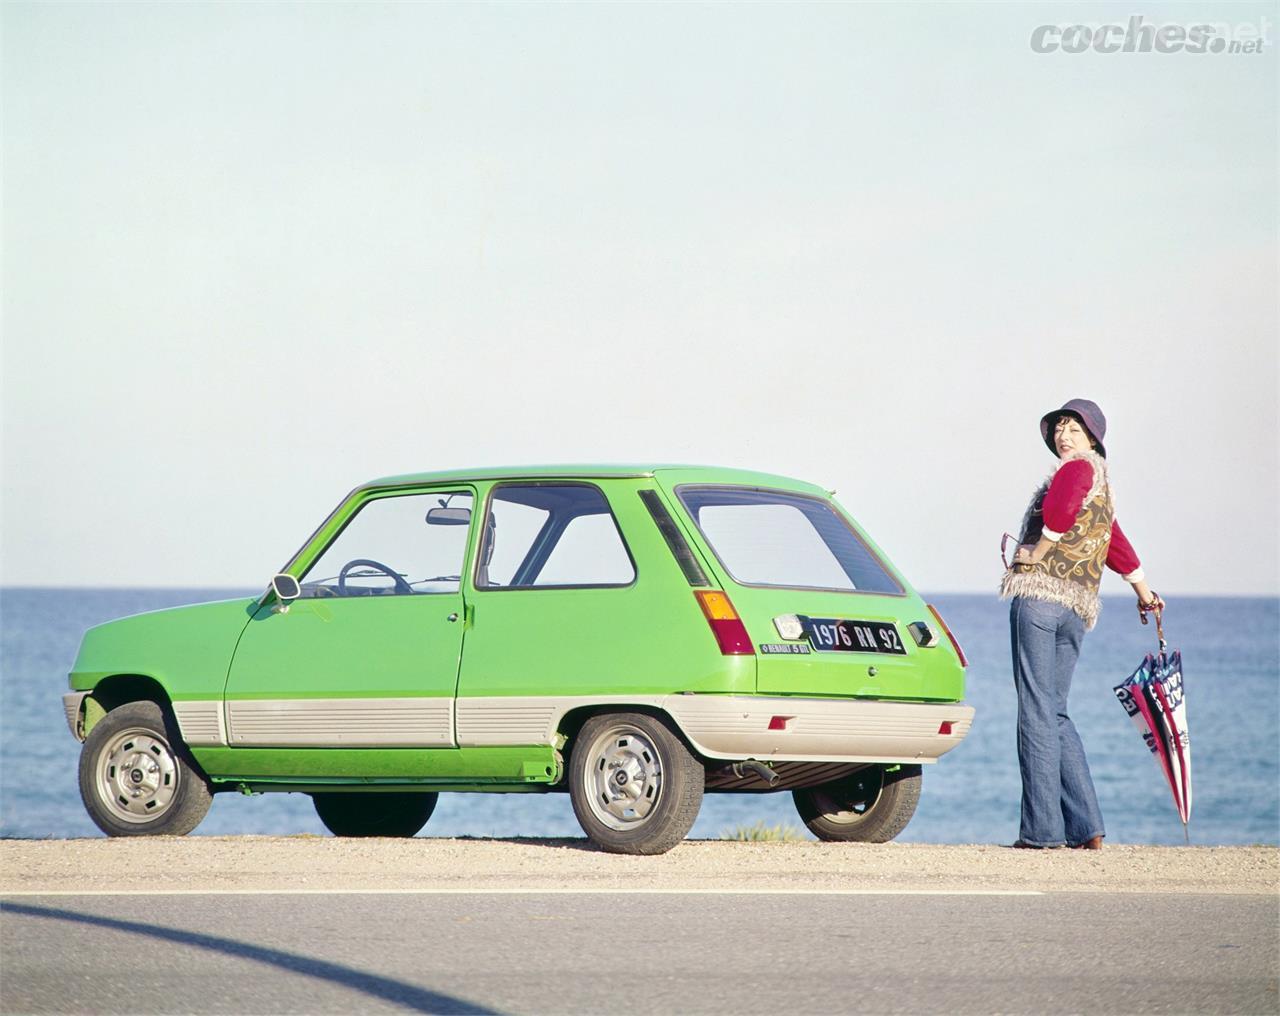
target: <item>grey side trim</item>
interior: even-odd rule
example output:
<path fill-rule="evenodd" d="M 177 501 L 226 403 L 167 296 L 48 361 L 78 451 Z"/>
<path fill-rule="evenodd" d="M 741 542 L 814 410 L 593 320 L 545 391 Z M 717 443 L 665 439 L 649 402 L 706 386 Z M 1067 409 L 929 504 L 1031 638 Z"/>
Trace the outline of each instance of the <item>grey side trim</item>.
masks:
<path fill-rule="evenodd" d="M 932 762 L 961 743 L 971 727 L 975 709 L 964 704 L 932 704 L 753 696 L 668 696 L 664 706 L 691 742 L 707 758 L 751 758 L 796 761 L 891 762 Z M 769 730 L 773 717 L 787 717 L 784 730 Z M 950 734 L 938 733 L 944 724 L 950 724 Z"/>
<path fill-rule="evenodd" d="M 972 723 L 974 708 L 961 704 L 894 703 L 856 700 L 698 694 L 694 695 L 487 697 L 458 698 L 456 708 L 459 746 L 552 744 L 564 713 L 581 706 L 604 706 L 621 711 L 642 704 L 665 711 L 703 757 L 728 760 L 754 758 L 784 761 L 859 762 L 932 762 L 961 743 Z M 774 716 L 789 717 L 783 730 L 768 729 Z M 938 733 L 944 723 L 951 723 L 951 734 Z"/>
<path fill-rule="evenodd" d="M 227 738 L 221 700 L 177 701 L 172 703 L 172 708 L 184 741 L 188 746 L 222 746 L 227 744 Z"/>
<path fill-rule="evenodd" d="M 364 698 L 273 700 L 229 700 L 226 704 L 228 742 L 231 746 L 276 747 L 453 747 L 453 701 L 450 697 Z"/>
<path fill-rule="evenodd" d="M 541 699 L 513 699 L 504 697 L 490 700 L 463 699 L 458 701 L 457 715 L 457 734 L 459 746 L 538 744 L 549 744 L 554 733 L 556 722 L 564 710 L 557 708 L 555 700 Z"/>
<path fill-rule="evenodd" d="M 640 705 L 661 708 L 666 695 L 619 696 L 596 695 L 597 696 L 463 697 L 456 699 L 457 733 L 459 746 L 553 745 L 563 715 L 574 708 L 593 705 L 607 705 L 623 710 L 630 706 Z"/>
<path fill-rule="evenodd" d="M 232 700 L 226 704 L 226 727 L 217 700 L 173 704 L 183 735 L 189 744 L 258 747 L 449 747 L 455 744 L 462 747 L 553 745 L 564 714 L 580 706 L 598 706 L 620 711 L 639 705 L 666 711 L 701 756 L 728 760 L 752 758 L 780 761 L 860 763 L 932 762 L 961 743 L 972 725 L 974 708 L 961 704 L 898 703 L 856 700 L 698 694 L 694 695 L 475 697 L 451 698 Z M 769 730 L 774 717 L 786 717 L 782 730 Z M 951 733 L 938 732 L 949 723 Z"/>
<path fill-rule="evenodd" d="M 89 692 L 69 692 L 62 696 L 66 720 L 71 733 L 79 742 L 85 739 L 81 733 L 79 721 L 84 700 Z"/>

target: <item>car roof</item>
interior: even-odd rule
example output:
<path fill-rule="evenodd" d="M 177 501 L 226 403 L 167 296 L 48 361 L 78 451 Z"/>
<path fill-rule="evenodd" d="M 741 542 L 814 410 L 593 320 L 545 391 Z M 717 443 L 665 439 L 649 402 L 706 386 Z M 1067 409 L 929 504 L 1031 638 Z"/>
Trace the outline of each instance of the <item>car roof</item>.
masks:
<path fill-rule="evenodd" d="M 789 489 L 822 495 L 829 492 L 817 485 L 782 475 L 729 467 L 673 464 L 576 464 L 518 465 L 449 470 L 388 476 L 369 481 L 362 488 L 382 488 L 396 486 L 414 486 L 450 482 L 528 479 L 563 479 L 660 478 L 666 485 L 689 484 L 718 484 Z"/>

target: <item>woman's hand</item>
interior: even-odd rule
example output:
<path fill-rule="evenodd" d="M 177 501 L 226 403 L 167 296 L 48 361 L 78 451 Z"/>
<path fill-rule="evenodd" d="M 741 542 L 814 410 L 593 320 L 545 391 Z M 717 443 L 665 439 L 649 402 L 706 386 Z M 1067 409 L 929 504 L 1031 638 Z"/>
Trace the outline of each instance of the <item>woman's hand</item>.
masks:
<path fill-rule="evenodd" d="M 1132 584 L 1138 601 L 1138 609 L 1141 615 L 1153 611 L 1163 611 L 1165 605 L 1163 600 L 1149 588 L 1145 580 Z"/>

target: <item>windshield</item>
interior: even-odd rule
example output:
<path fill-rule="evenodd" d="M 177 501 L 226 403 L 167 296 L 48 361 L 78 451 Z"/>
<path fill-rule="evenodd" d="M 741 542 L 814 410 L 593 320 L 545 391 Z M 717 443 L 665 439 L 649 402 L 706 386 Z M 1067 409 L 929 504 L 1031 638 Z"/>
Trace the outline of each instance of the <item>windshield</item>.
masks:
<path fill-rule="evenodd" d="M 681 487 L 676 492 L 725 569 L 740 584 L 899 594 L 903 591 L 835 508 L 823 499 L 778 491 L 725 487 Z"/>

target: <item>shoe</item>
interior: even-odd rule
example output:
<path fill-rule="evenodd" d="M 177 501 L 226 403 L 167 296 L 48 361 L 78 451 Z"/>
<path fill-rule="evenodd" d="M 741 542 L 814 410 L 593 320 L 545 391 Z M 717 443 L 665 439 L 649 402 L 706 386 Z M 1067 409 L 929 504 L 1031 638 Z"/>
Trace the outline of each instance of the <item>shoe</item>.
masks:
<path fill-rule="evenodd" d="M 1057 846 L 1044 846 L 1037 844 L 1031 843 L 1018 839 L 1012 844 L 1012 848 L 1019 849 L 1031 849 L 1036 850 L 1053 849 L 1057 849 Z"/>
<path fill-rule="evenodd" d="M 1103 850 L 1103 836 L 1097 835 L 1086 841 L 1073 845 L 1073 849 L 1098 850 Z"/>

